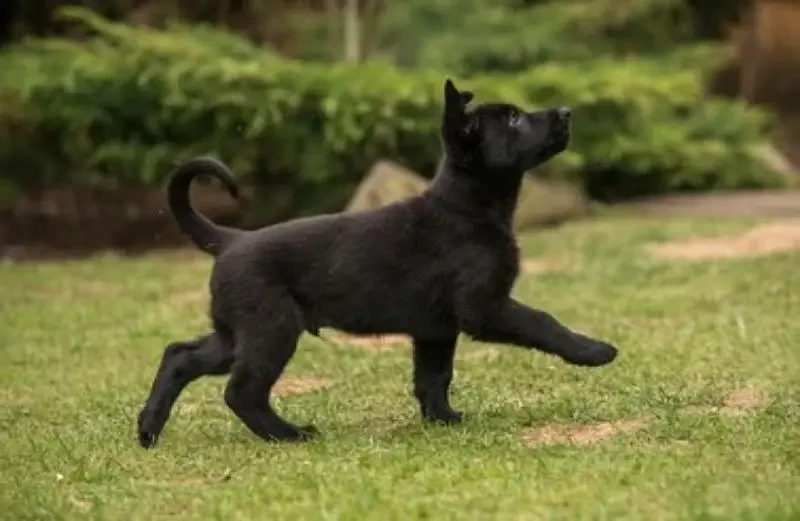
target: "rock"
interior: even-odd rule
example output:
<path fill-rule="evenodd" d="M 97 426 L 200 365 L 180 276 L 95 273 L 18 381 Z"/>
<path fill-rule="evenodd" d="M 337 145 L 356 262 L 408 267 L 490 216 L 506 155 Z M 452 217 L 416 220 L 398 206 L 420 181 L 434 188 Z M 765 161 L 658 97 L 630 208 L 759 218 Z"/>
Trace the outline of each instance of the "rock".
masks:
<path fill-rule="evenodd" d="M 584 214 L 588 211 L 589 205 L 587 198 L 575 185 L 562 181 L 554 181 L 525 176 L 520 195 L 515 221 L 515 225 L 519 230 L 533 226 L 557 223 L 569 218 Z M 361 183 L 345 210 L 351 212 L 371 210 L 422 193 L 429 184 L 425 178 L 394 162 L 386 160 L 376 163 Z"/>
<path fill-rule="evenodd" d="M 523 180 L 515 216 L 515 227 L 519 230 L 531 227 L 555 224 L 569 219 L 587 214 L 590 208 L 590 201 L 578 186 L 570 182 L 536 178 L 530 175 L 526 175 Z"/>
<path fill-rule="evenodd" d="M 376 209 L 396 201 L 405 199 L 421 193 L 428 187 L 428 181 L 421 176 L 392 161 L 384 160 L 376 163 L 358 187 L 354 195 L 344 210 L 348 212 L 355 212 Z"/>
<path fill-rule="evenodd" d="M 771 144 L 767 144 L 759 147 L 758 152 L 759 157 L 765 166 L 783 175 L 790 181 L 796 178 L 798 174 L 798 169 L 794 167 L 789 158 L 780 150 L 775 146 Z"/>

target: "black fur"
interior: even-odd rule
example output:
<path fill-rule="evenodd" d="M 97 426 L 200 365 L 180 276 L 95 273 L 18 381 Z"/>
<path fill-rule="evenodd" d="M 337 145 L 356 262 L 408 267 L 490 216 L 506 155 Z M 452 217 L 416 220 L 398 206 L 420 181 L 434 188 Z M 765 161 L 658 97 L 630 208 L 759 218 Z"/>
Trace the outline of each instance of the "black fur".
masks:
<path fill-rule="evenodd" d="M 215 176 L 235 195 L 235 183 L 226 165 L 207 157 L 195 158 L 176 168 L 169 185 L 169 203 L 181 228 L 202 249 L 216 256 L 210 282 L 213 332 L 199 339 L 168 345 L 139 422 L 140 444 L 153 447 L 176 398 L 186 385 L 200 376 L 231 373 L 224 395 L 227 404 L 252 432 L 267 440 L 304 440 L 317 432 L 312 426 L 300 427 L 283 420 L 270 406 L 270 391 L 294 353 L 299 336 L 326 326 L 357 334 L 402 333 L 413 338 L 413 387 L 424 419 L 452 423 L 462 418 L 448 403 L 456 340 L 460 331 L 480 341 L 520 346 L 555 355 L 574 365 L 598 366 L 610 363 L 618 351 L 608 343 L 574 332 L 545 312 L 526 306 L 509 296 L 518 272 L 519 254 L 511 223 L 523 173 L 564 150 L 569 140 L 569 110 L 559 108 L 529 113 L 509 104 L 483 104 L 467 112 L 472 93 L 458 91 L 449 79 L 445 84 L 445 108 L 441 127 L 444 154 L 436 176 L 426 193 L 373 211 L 302 218 L 248 232 L 217 226 L 193 211 L 187 195 L 192 178 L 205 174 Z"/>

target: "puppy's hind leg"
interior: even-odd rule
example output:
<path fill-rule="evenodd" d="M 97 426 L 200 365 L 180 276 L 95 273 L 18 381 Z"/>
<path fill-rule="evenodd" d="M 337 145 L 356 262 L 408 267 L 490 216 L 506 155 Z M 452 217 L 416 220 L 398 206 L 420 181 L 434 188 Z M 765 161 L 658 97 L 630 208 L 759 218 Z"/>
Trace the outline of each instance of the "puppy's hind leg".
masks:
<path fill-rule="evenodd" d="M 318 432 L 313 426 L 297 426 L 281 418 L 273 409 L 270 403 L 271 390 L 295 352 L 298 339 L 303 330 L 301 315 L 292 299 L 286 298 L 277 303 L 272 301 L 263 315 L 248 316 L 236 331 L 236 360 L 233 365 L 231 376 L 225 391 L 225 403 L 253 433 L 266 441 L 298 441 L 310 438 Z"/>
<path fill-rule="evenodd" d="M 221 330 L 193 340 L 168 344 L 164 352 L 163 357 L 146 402 L 138 417 L 138 429 L 139 443 L 146 448 L 154 446 L 170 414 L 172 407 L 180 394 L 191 382 L 204 375 L 221 375 L 229 372 L 233 361 L 233 346 L 230 337 Z"/>
<path fill-rule="evenodd" d="M 414 394 L 419 402 L 421 413 L 424 420 L 451 424 L 461 422 L 462 414 L 451 407 L 448 394 L 453 374 L 453 361 L 455 352 L 457 336 L 453 337 L 437 340 L 414 339 L 413 354 L 413 376 Z"/>

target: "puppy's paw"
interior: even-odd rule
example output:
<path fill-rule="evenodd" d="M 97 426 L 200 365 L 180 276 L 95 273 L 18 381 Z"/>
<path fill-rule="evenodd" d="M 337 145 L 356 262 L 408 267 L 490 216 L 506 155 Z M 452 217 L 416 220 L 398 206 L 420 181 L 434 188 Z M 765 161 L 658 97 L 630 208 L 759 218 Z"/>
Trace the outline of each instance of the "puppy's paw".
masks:
<path fill-rule="evenodd" d="M 434 413 L 429 412 L 422 417 L 426 422 L 450 425 L 461 423 L 463 420 L 463 413 L 451 409 L 438 411 Z"/>
<path fill-rule="evenodd" d="M 138 434 L 139 445 L 146 449 L 149 449 L 155 446 L 158 438 L 158 435 L 154 433 L 140 430 Z"/>
<path fill-rule="evenodd" d="M 320 431 L 313 425 L 310 424 L 299 427 L 298 432 L 299 440 L 306 441 L 320 436 Z"/>
<path fill-rule="evenodd" d="M 265 436 L 265 440 L 276 442 L 302 442 L 311 440 L 319 435 L 318 429 L 312 425 L 299 426 L 287 423 L 282 425 L 280 429 L 272 432 Z"/>
<path fill-rule="evenodd" d="M 584 337 L 580 345 L 563 354 L 562 357 L 567 363 L 580 366 L 593 367 L 606 365 L 614 361 L 618 353 L 618 349 L 610 344 L 605 342 L 591 339 Z"/>
<path fill-rule="evenodd" d="M 146 449 L 150 449 L 156 445 L 160 433 L 164 422 L 158 418 L 151 411 L 144 409 L 139 414 L 137 423 L 138 427 L 138 439 L 140 446 Z"/>

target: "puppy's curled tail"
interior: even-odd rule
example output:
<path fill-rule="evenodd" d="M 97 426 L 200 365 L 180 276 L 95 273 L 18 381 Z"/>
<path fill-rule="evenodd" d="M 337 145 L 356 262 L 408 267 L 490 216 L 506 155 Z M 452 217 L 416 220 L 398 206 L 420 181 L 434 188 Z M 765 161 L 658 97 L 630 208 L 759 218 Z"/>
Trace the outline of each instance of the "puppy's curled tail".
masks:
<path fill-rule="evenodd" d="M 219 180 L 234 199 L 238 199 L 238 188 L 234 180 L 233 175 L 228 167 L 217 159 L 207 156 L 201 156 L 190 159 L 179 166 L 171 173 L 167 188 L 168 201 L 172 213 L 182 231 L 202 250 L 214 256 L 219 255 L 231 240 L 242 233 L 242 231 L 218 225 L 214 223 L 194 209 L 190 200 L 190 187 L 194 178 L 204 175 L 209 175 Z"/>

